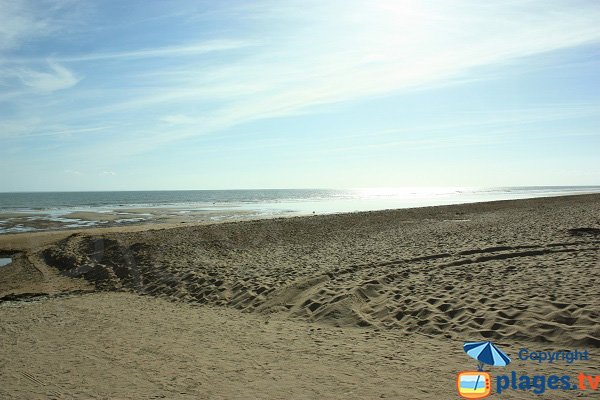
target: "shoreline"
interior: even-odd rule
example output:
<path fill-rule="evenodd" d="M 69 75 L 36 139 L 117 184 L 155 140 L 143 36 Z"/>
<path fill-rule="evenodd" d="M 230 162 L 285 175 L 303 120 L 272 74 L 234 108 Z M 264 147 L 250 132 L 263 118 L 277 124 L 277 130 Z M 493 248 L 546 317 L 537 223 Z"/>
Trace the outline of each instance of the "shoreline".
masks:
<path fill-rule="evenodd" d="M 188 225 L 230 221 L 235 221 L 296 216 L 325 215 L 358 212 L 376 211 L 450 205 L 469 204 L 494 201 L 504 201 L 582 195 L 598 193 L 599 187 L 595 192 L 588 187 L 588 191 L 576 190 L 564 192 L 552 191 L 548 186 L 548 191 L 543 193 L 535 192 L 518 192 L 517 187 L 505 192 L 492 195 L 486 192 L 465 192 L 464 197 L 455 193 L 451 196 L 412 198 L 376 197 L 371 199 L 364 197 L 338 199 L 334 198 L 315 200 L 271 202 L 231 203 L 195 205 L 133 206 L 103 206 L 99 207 L 75 206 L 63 209 L 32 210 L 28 211 L 18 210 L 0 211 L 0 236 L 8 234 L 57 231 L 63 230 L 94 229 L 109 227 L 125 227 L 160 224 L 184 224 Z"/>
<path fill-rule="evenodd" d="M 514 202 L 530 201 L 559 198 L 568 198 L 600 195 L 600 193 L 589 192 L 576 194 L 539 196 L 524 198 L 469 202 L 434 205 L 428 205 L 400 208 L 392 208 L 372 210 L 344 211 L 315 214 L 309 213 L 292 212 L 276 215 L 257 215 L 245 218 L 237 218 L 213 220 L 185 221 L 143 221 L 115 226 L 89 226 L 61 228 L 56 229 L 0 233 L 0 246 L 2 246 L 2 239 L 6 237 L 17 237 L 21 235 L 44 235 L 53 233 L 59 235 L 66 233 L 82 233 L 90 231 L 121 232 L 134 232 L 146 230 L 181 228 L 252 221 L 285 219 L 294 218 L 307 218 L 340 215 L 354 215 L 391 212 L 405 210 L 416 210 L 431 209 L 458 206 L 475 206 L 481 204 L 498 204 Z M 72 212 L 73 215 L 87 218 L 91 214 L 98 214 L 94 212 L 80 211 L 82 212 Z M 108 214 L 105 219 L 111 221 L 117 218 L 112 214 Z M 167 211 L 172 210 L 166 207 Z"/>

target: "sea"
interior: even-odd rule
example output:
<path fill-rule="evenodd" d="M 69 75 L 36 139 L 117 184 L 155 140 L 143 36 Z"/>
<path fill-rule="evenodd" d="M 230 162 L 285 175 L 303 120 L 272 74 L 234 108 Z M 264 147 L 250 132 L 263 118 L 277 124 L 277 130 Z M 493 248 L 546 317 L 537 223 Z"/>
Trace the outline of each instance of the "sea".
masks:
<path fill-rule="evenodd" d="M 33 218 L 45 217 L 57 221 L 67 214 L 82 211 L 108 213 L 131 209 L 168 209 L 182 212 L 208 212 L 212 220 L 226 219 L 234 212 L 244 211 L 247 218 L 273 216 L 322 214 L 404 208 L 529 198 L 592 193 L 600 193 L 600 186 L 530 186 L 526 187 L 478 187 L 474 188 L 442 187 L 330 189 L 272 189 L 250 190 L 198 190 L 142 191 L 64 192 L 0 193 L 0 233 L 19 232 L 44 229 L 9 223 L 16 213 L 22 217 L 31 214 Z M 78 227 L 78 219 L 68 219 L 69 227 Z M 94 221 L 79 221 L 81 226 L 94 226 Z"/>

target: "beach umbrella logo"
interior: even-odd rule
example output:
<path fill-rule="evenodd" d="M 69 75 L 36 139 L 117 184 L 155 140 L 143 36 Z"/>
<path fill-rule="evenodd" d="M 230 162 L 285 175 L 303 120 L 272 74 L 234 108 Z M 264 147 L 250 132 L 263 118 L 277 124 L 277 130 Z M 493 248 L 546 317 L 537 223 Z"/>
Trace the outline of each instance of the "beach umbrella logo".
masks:
<path fill-rule="evenodd" d="M 478 371 L 483 371 L 484 364 L 495 366 L 506 366 L 512 361 L 506 354 L 491 342 L 487 341 L 482 342 L 466 342 L 463 347 L 465 352 L 471 357 L 479 361 Z"/>
<path fill-rule="evenodd" d="M 463 347 L 465 352 L 471 357 L 477 360 L 479 363 L 476 371 L 464 371 L 459 373 L 457 377 L 457 389 L 460 396 L 464 398 L 473 399 L 480 399 L 491 395 L 491 378 L 489 373 L 483 371 L 484 365 L 499 366 L 506 366 L 511 362 L 510 358 L 501 350 L 491 342 L 486 341 L 484 342 L 466 342 Z"/>

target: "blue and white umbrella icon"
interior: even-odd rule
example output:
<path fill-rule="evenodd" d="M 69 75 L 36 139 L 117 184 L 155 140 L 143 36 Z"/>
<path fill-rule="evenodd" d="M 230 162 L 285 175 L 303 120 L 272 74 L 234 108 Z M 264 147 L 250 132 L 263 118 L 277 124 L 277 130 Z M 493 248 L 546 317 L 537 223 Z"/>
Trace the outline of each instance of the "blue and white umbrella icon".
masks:
<path fill-rule="evenodd" d="M 482 371 L 484 364 L 495 366 L 506 366 L 512 361 L 507 355 L 492 343 L 488 341 L 483 342 L 466 342 L 464 345 L 464 351 L 471 357 L 479 361 L 478 370 Z"/>

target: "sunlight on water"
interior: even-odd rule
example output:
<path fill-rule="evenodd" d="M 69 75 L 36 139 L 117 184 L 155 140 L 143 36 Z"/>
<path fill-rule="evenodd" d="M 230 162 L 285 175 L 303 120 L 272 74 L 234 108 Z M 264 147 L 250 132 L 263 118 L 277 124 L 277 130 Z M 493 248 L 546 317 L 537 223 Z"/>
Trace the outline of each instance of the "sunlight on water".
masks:
<path fill-rule="evenodd" d="M 353 190 L 356 196 L 360 198 L 378 198 L 387 197 L 402 198 L 421 197 L 447 195 L 461 193 L 469 189 L 468 188 L 448 187 L 403 187 L 399 188 L 389 187 L 385 188 L 361 188 Z"/>
<path fill-rule="evenodd" d="M 558 187 L 441 187 L 399 187 L 340 189 L 296 189 L 153 191 L 24 193 L 0 193 L 0 234 L 59 229 L 139 223 L 149 221 L 154 217 L 161 216 L 204 215 L 212 221 L 240 218 L 266 217 L 288 215 L 305 215 L 432 206 L 588 193 L 600 193 L 600 186 Z M 78 212 L 96 213 L 98 218 L 70 214 Z M 108 215 L 115 216 L 115 220 L 107 219 Z"/>

